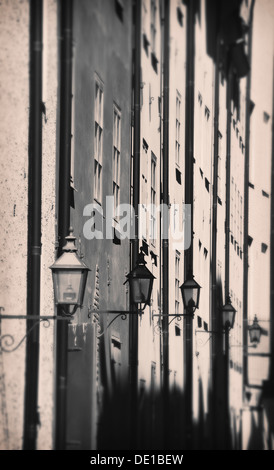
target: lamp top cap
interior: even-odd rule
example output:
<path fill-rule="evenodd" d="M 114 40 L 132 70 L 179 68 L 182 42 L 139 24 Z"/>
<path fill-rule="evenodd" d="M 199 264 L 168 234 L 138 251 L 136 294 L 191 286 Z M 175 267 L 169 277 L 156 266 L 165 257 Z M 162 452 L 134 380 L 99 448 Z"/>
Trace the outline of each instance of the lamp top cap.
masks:
<path fill-rule="evenodd" d="M 73 227 L 70 227 L 69 230 L 69 235 L 65 237 L 66 243 L 63 248 L 63 251 L 66 252 L 76 252 L 77 250 L 75 243 L 76 237 L 73 236 Z"/>
<path fill-rule="evenodd" d="M 182 285 L 181 288 L 188 288 L 192 289 L 193 288 L 200 289 L 201 287 L 194 278 L 194 276 L 191 268 L 189 268 L 187 274 L 186 279 Z"/>
<path fill-rule="evenodd" d="M 142 249 L 141 247 L 140 250 L 140 251 L 137 258 L 137 263 L 135 264 L 140 265 L 144 265 L 148 263 L 145 260 L 145 254 Z"/>
<path fill-rule="evenodd" d="M 250 329 L 261 329 L 260 325 L 259 324 L 257 316 L 255 314 L 254 319 L 252 325 L 248 328 Z"/>
<path fill-rule="evenodd" d="M 235 311 L 236 313 L 236 309 L 233 307 L 230 296 L 228 295 L 227 294 L 226 301 L 226 302 L 224 306 L 223 305 L 223 310 Z"/>

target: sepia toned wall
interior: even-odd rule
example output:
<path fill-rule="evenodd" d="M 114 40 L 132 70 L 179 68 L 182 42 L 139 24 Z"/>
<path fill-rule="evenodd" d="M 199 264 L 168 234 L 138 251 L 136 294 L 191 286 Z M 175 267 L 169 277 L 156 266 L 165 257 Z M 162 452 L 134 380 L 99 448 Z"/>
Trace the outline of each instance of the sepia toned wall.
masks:
<path fill-rule="evenodd" d="M 26 315 L 27 253 L 28 221 L 27 217 L 28 201 L 28 134 L 29 112 L 29 1 L 6 1 L 1 3 L 0 8 L 1 39 L 0 66 L 1 133 L 0 137 L 1 159 L 1 272 L 1 297 L 0 304 L 5 310 L 1 314 L 14 315 Z M 6 353 L 0 349 L 1 371 L 1 410 L 0 445 L 1 449 L 21 449 L 23 432 L 24 388 L 25 354 L 25 342 L 14 352 Z M 26 333 L 25 320 L 13 320 L 1 320 L 1 335 L 12 335 L 14 342 L 9 342 L 10 346 L 16 346 Z"/>

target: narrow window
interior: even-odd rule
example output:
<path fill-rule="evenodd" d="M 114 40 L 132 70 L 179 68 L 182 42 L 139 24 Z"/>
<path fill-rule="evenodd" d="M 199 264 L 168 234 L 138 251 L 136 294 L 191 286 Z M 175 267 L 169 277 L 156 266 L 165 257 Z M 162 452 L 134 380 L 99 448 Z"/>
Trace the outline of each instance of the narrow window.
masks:
<path fill-rule="evenodd" d="M 152 66 L 155 72 L 158 73 L 157 71 L 157 67 L 158 61 L 156 57 L 156 11 L 157 9 L 156 4 L 156 0 L 151 0 L 151 20 L 150 24 L 151 38 L 151 60 Z"/>
<path fill-rule="evenodd" d="M 177 90 L 176 101 L 176 132 L 175 151 L 175 161 L 178 166 L 180 166 L 180 139 L 181 119 L 181 97 L 178 91 Z"/>
<path fill-rule="evenodd" d="M 154 53 L 155 55 L 156 45 L 156 0 L 151 0 L 151 47 L 152 53 Z"/>
<path fill-rule="evenodd" d="M 124 4 L 124 0 L 115 0 L 115 6 L 116 12 L 121 21 L 123 21 L 123 16 Z"/>
<path fill-rule="evenodd" d="M 151 227 L 150 236 L 153 244 L 155 242 L 156 238 L 156 161 L 157 161 L 156 157 L 152 151 L 151 154 Z"/>
<path fill-rule="evenodd" d="M 261 243 L 261 252 L 264 253 L 266 252 L 268 247 L 267 244 L 263 243 Z"/>
<path fill-rule="evenodd" d="M 180 251 L 179 253 L 176 249 L 175 258 L 175 313 L 177 316 L 180 312 L 179 313 L 180 303 Z"/>
<path fill-rule="evenodd" d="M 95 130 L 94 149 L 94 199 L 101 204 L 102 200 L 102 155 L 103 133 L 103 86 L 101 82 L 96 78 L 95 87 L 95 125 L 94 132 Z"/>
<path fill-rule="evenodd" d="M 112 374 L 112 378 L 114 386 L 118 387 L 121 377 L 121 365 L 122 361 L 121 354 L 121 347 L 122 345 L 120 339 L 116 337 L 112 336 L 111 341 L 111 354 Z"/>
<path fill-rule="evenodd" d="M 139 216 L 139 220 L 142 239 L 147 240 L 147 217 L 148 193 L 148 145 L 144 138 L 143 140 L 142 156 L 141 169 L 142 174 L 141 181 L 141 204 Z"/>
<path fill-rule="evenodd" d="M 113 186 L 114 208 L 115 212 L 120 202 L 120 167 L 121 145 L 121 115 L 120 111 L 116 105 L 114 105 L 113 124 L 113 165 L 112 169 L 113 173 Z"/>

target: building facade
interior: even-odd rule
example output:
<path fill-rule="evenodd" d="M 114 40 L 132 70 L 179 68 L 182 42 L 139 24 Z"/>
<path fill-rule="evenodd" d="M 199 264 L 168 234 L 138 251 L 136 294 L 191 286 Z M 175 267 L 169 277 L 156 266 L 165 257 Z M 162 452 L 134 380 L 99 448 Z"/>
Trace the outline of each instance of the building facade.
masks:
<path fill-rule="evenodd" d="M 267 0 L 234 2 L 161 0 L 124 1 L 120 0 L 8 1 L 1 5 L 1 39 L 5 46 L 1 52 L 2 172 L 2 278 L 0 363 L 1 387 L 1 449 L 230 449 L 273 448 L 272 426 L 261 403 L 262 381 L 268 379 L 271 361 L 270 252 L 271 179 L 273 146 L 273 39 L 273 8 Z M 54 301 L 50 267 L 60 255 L 71 226 L 79 256 L 89 268 L 83 306 L 70 318 L 65 318 Z M 149 304 L 140 313 L 133 304 L 127 276 L 135 266 L 140 251 L 154 280 Z M 191 317 L 182 302 L 181 287 L 190 272 L 201 287 L 199 306 Z M 256 349 L 250 349 L 249 328 L 256 314 L 261 327 L 261 340 Z M 226 329 L 222 319 L 223 306 L 231 303 L 236 312 L 233 328 Z"/>

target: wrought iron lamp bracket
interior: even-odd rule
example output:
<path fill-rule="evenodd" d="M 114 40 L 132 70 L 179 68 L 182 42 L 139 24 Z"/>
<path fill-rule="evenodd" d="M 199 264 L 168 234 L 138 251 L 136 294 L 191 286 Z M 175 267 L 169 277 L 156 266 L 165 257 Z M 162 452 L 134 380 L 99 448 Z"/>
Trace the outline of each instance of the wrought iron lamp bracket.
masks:
<path fill-rule="evenodd" d="M 195 329 L 195 334 L 198 333 L 202 333 L 215 334 L 220 335 L 225 332 L 221 331 L 211 330 L 205 330 Z"/>
<path fill-rule="evenodd" d="M 36 327 L 39 323 L 43 322 L 43 326 L 47 329 L 50 325 L 50 320 L 57 320 L 70 321 L 71 318 L 67 316 L 60 316 L 54 315 L 50 316 L 30 315 L 6 315 L 0 314 L 0 321 L 3 319 L 17 319 L 21 320 L 24 319 L 34 321 L 33 325 L 28 329 L 26 334 L 20 340 L 17 345 L 14 346 L 15 341 L 14 337 L 10 334 L 5 334 L 0 337 L 0 348 L 2 352 L 10 353 L 16 351 L 21 345 L 24 341 Z M 0 307 L 1 311 L 5 308 Z"/>
<path fill-rule="evenodd" d="M 161 334 L 162 332 L 162 328 L 160 324 L 160 320 L 164 317 L 173 317 L 168 323 L 169 326 L 176 318 L 179 321 L 183 320 L 182 319 L 182 317 L 189 317 L 193 318 L 194 314 L 192 311 L 190 313 L 168 314 L 153 314 L 151 318 L 158 317 L 159 319 L 155 328 L 155 332 L 159 335 L 158 330 Z M 157 332 L 156 330 L 157 328 Z"/>
<path fill-rule="evenodd" d="M 145 306 L 144 308 L 140 308 L 135 312 L 136 311 L 127 310 L 123 311 L 119 310 L 102 310 L 90 309 L 89 307 L 88 314 L 88 318 L 91 318 L 92 314 L 98 314 L 96 315 L 105 314 L 114 314 L 115 316 L 107 325 L 105 329 L 97 334 L 97 338 L 99 338 L 104 335 L 109 328 L 114 322 L 117 318 L 121 317 L 122 320 L 126 320 L 128 314 L 133 315 L 142 315 L 144 311 Z"/>

